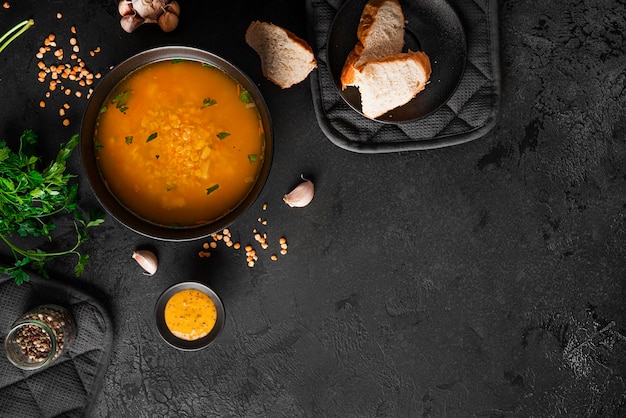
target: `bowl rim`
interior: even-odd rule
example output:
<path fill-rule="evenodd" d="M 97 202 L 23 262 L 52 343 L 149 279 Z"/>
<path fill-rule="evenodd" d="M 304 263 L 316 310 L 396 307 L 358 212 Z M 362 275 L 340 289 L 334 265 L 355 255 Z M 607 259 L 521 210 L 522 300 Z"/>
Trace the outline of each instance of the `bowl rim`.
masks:
<path fill-rule="evenodd" d="M 217 339 L 221 333 L 225 325 L 225 311 L 223 303 L 221 299 L 214 290 L 207 285 L 199 281 L 191 280 L 174 284 L 161 293 L 155 305 L 155 323 L 160 336 L 167 344 L 179 350 L 186 351 L 196 351 L 205 348 Z M 190 341 L 181 339 L 175 336 L 166 325 L 164 313 L 166 304 L 172 296 L 180 291 L 189 289 L 198 290 L 207 295 L 211 299 L 215 306 L 217 315 L 215 325 L 207 335 L 199 339 Z"/>
<path fill-rule="evenodd" d="M 268 106 L 260 90 L 249 76 L 229 61 L 209 51 L 187 46 L 160 46 L 137 53 L 126 59 L 105 75 L 95 87 L 83 114 L 80 131 L 80 152 L 81 164 L 93 194 L 105 211 L 123 225 L 134 232 L 147 237 L 167 241 L 188 241 L 205 238 L 227 227 L 257 200 L 268 179 L 273 157 L 273 128 Z M 183 59 L 208 63 L 222 70 L 242 85 L 251 95 L 257 107 L 265 132 L 265 137 L 263 166 L 253 187 L 235 208 L 223 216 L 208 223 L 196 226 L 172 227 L 151 222 L 135 214 L 123 205 L 106 186 L 96 162 L 95 147 L 92 140 L 97 117 L 103 102 L 111 90 L 131 72 L 146 65 L 173 59 Z"/>

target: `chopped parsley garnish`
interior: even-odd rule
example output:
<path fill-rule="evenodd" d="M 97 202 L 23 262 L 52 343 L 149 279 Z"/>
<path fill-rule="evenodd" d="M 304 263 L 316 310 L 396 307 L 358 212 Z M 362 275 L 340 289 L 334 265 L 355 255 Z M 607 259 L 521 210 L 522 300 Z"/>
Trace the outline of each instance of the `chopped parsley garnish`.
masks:
<path fill-rule="evenodd" d="M 202 63 L 203 66 L 209 68 L 213 68 L 213 65 L 208 63 Z"/>
<path fill-rule="evenodd" d="M 224 132 L 219 132 L 216 136 L 221 140 L 222 140 L 231 135 L 229 132 L 228 132 L 222 131 Z"/>
<path fill-rule="evenodd" d="M 94 143 L 95 150 L 98 151 L 104 148 L 104 145 L 103 145 L 96 140 Z"/>
<path fill-rule="evenodd" d="M 208 97 L 203 99 L 203 104 L 201 108 L 205 108 L 217 104 L 217 101 Z"/>
<path fill-rule="evenodd" d="M 100 109 L 99 113 L 101 114 L 107 111 L 107 106 L 105 105 L 103 105 Z"/>
<path fill-rule="evenodd" d="M 155 133 L 150 134 L 146 141 L 147 142 L 149 142 L 157 138 L 158 135 L 157 132 L 153 132 Z"/>
<path fill-rule="evenodd" d="M 208 195 L 210 194 L 219 188 L 219 184 L 216 184 L 206 189 L 206 194 Z"/>
<path fill-rule="evenodd" d="M 185 61 L 185 59 L 177 58 L 179 59 L 172 59 L 171 63 L 174 64 L 180 63 Z"/>
<path fill-rule="evenodd" d="M 156 154 L 158 155 L 155 155 L 155 158 L 158 160 L 160 156 L 161 155 Z"/>
<path fill-rule="evenodd" d="M 126 105 L 127 103 L 132 90 L 128 89 L 117 95 L 112 99 L 111 103 L 116 105 L 116 108 L 120 110 L 121 112 L 125 114 L 128 109 Z"/>
<path fill-rule="evenodd" d="M 126 144 L 132 144 L 133 140 L 133 136 L 126 136 L 125 139 Z"/>
<path fill-rule="evenodd" d="M 248 104 L 252 103 L 252 100 L 248 91 L 244 89 L 243 88 L 239 96 L 239 100 L 246 104 Z"/>
<path fill-rule="evenodd" d="M 257 154 L 249 154 L 248 157 L 248 159 L 250 163 L 254 163 L 257 162 L 258 158 Z"/>

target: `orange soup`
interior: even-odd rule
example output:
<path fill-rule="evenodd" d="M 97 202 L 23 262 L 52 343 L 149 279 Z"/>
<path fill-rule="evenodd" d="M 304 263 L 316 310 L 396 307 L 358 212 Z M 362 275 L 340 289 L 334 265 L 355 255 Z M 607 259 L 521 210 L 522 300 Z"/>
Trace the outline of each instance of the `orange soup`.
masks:
<path fill-rule="evenodd" d="M 191 289 L 186 289 L 176 293 L 170 298 L 165 307 L 165 322 L 169 330 L 178 338 L 190 341 L 198 339 L 208 335 L 215 325 L 217 316 L 215 305 L 209 296 L 199 290 Z"/>
<path fill-rule="evenodd" d="M 136 70 L 120 82 L 108 96 L 100 111 L 97 122 L 94 143 L 101 175 L 111 191 L 122 204 L 139 216 L 156 224 L 183 227 L 209 223 L 227 214 L 239 205 L 252 189 L 260 173 L 264 161 L 265 135 L 259 113 L 249 93 L 235 80 L 220 69 L 198 61 L 172 60 L 149 64 Z"/>

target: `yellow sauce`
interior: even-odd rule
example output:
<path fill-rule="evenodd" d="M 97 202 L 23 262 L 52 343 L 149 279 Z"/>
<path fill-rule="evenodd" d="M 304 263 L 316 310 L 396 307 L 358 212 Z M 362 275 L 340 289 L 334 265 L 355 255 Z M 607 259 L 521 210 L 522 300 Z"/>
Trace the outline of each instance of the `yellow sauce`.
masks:
<path fill-rule="evenodd" d="M 193 289 L 186 289 L 176 293 L 170 298 L 165 307 L 165 322 L 169 330 L 178 338 L 190 341 L 196 340 L 205 336 L 212 330 L 215 325 L 217 317 L 216 307 L 210 297 L 203 292 Z"/>
<path fill-rule="evenodd" d="M 196 61 L 171 60 L 149 64 L 133 72 L 119 83 L 105 100 L 97 120 L 94 145 L 101 174 L 111 191 L 121 203 L 140 217 L 157 224 L 182 227 L 210 223 L 226 215 L 242 202 L 254 186 L 263 165 L 265 144 L 265 135 L 259 113 L 250 95 L 237 81 L 221 70 Z"/>

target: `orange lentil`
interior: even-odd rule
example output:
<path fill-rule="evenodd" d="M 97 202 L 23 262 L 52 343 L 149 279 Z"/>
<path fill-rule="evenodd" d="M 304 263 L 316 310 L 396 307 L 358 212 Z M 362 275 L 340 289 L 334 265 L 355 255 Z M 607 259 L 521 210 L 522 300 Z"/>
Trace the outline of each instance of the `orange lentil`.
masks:
<path fill-rule="evenodd" d="M 77 33 L 75 25 L 74 27 L 73 25 L 70 29 L 70 31 L 74 34 L 76 34 Z"/>
<path fill-rule="evenodd" d="M 68 88 L 64 90 L 64 91 L 66 95 L 70 95 L 71 93 L 71 89 Z"/>
<path fill-rule="evenodd" d="M 276 261 L 278 257 L 274 254 L 272 254 L 270 258 L 272 259 L 270 260 Z"/>
<path fill-rule="evenodd" d="M 73 48 L 74 53 L 75 52 L 79 52 L 80 50 L 79 46 L 77 45 L 76 44 Z"/>
<path fill-rule="evenodd" d="M 62 123 L 64 127 L 65 125 L 66 127 L 70 125 L 70 123 L 69 119 L 65 118 L 67 119 L 64 119 Z"/>
<path fill-rule="evenodd" d="M 79 98 L 82 96 L 82 92 L 78 90 L 75 92 L 75 96 Z"/>
<path fill-rule="evenodd" d="M 209 247 L 209 243 L 208 242 L 204 242 L 203 244 L 203 248 L 206 249 L 210 248 Z"/>
<path fill-rule="evenodd" d="M 217 243 L 214 241 L 209 244 L 210 248 L 217 248 Z"/>
<path fill-rule="evenodd" d="M 61 19 L 62 18 L 62 14 L 61 13 L 57 13 L 56 15 L 57 19 Z"/>
<path fill-rule="evenodd" d="M 236 242 L 233 246 L 234 249 L 239 249 L 241 246 L 241 244 L 237 242 L 237 244 Z"/>
<path fill-rule="evenodd" d="M 39 105 L 41 108 L 45 108 L 45 103 L 42 99 L 42 101 L 40 101 Z"/>
<path fill-rule="evenodd" d="M 77 39 L 73 37 L 69 40 L 70 45 L 76 45 L 77 43 Z"/>
<path fill-rule="evenodd" d="M 3 8 L 7 9 L 11 7 L 10 6 L 9 2 L 4 2 L 3 4 Z"/>
<path fill-rule="evenodd" d="M 67 109 L 71 108 L 70 107 L 69 103 L 65 103 L 63 106 L 63 108 Z"/>
<path fill-rule="evenodd" d="M 64 115 L 65 117 L 65 109 L 61 108 L 60 110 L 59 108 L 59 116 L 63 117 Z"/>

